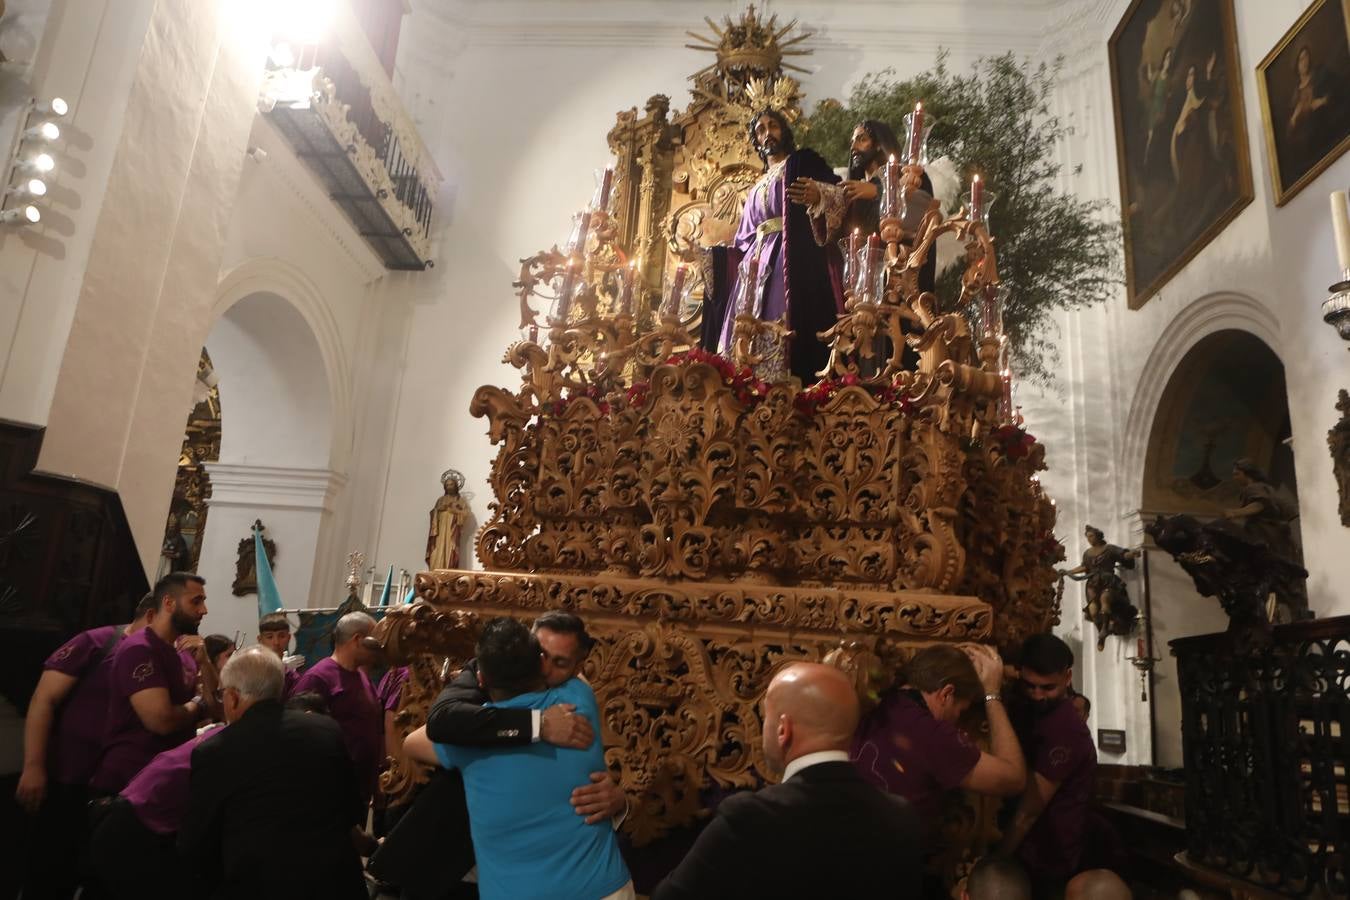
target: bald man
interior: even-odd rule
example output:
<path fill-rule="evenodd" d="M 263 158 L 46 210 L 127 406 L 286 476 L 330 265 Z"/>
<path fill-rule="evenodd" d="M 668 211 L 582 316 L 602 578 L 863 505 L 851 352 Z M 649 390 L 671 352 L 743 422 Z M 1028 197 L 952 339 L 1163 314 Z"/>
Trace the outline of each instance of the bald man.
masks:
<path fill-rule="evenodd" d="M 1080 873 L 1068 882 L 1065 892 L 1065 900 L 1132 900 L 1132 892 L 1125 882 L 1112 871 L 1105 869 L 1095 869 Z"/>
<path fill-rule="evenodd" d="M 356 771 L 364 800 L 369 801 L 375 791 L 379 764 L 385 755 L 382 736 L 383 711 L 364 668 L 378 661 L 378 653 L 367 640 L 377 622 L 364 612 L 351 612 L 339 619 L 334 628 L 332 654 L 308 669 L 294 685 L 291 695 L 314 692 L 327 702 L 332 717 L 341 728 Z"/>
<path fill-rule="evenodd" d="M 905 800 L 882 792 L 864 781 L 849 761 L 848 751 L 860 714 L 853 685 L 839 669 L 821 664 L 801 663 L 788 666 L 773 678 L 764 697 L 763 751 L 770 770 L 782 775 L 780 784 L 728 797 L 679 866 L 655 889 L 652 900 L 705 900 L 759 896 L 776 898 L 864 897 L 915 898 L 920 897 L 919 824 L 917 815 Z"/>

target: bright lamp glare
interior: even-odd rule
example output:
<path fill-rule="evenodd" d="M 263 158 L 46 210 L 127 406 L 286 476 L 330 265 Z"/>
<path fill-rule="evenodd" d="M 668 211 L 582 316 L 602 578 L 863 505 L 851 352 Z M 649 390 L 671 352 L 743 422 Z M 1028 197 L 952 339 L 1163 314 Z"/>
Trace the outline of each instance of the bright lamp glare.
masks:
<path fill-rule="evenodd" d="M 335 12 L 335 0 L 281 0 L 273 11 L 275 33 L 301 45 L 319 44 L 326 36 L 331 26 Z"/>
<path fill-rule="evenodd" d="M 24 186 L 27 193 L 33 196 L 38 197 L 44 196 L 47 192 L 47 185 L 40 179 L 34 178 L 28 180 Z"/>
<path fill-rule="evenodd" d="M 289 43 L 283 41 L 277 43 L 273 48 L 270 54 L 270 58 L 274 65 L 281 68 L 288 68 L 294 65 L 295 61 L 295 56 Z"/>
<path fill-rule="evenodd" d="M 49 106 L 52 113 L 58 116 L 64 116 L 68 113 L 69 109 L 67 102 L 62 97 L 55 97 L 50 101 Z"/>
<path fill-rule="evenodd" d="M 40 212 L 36 206 L 28 205 L 23 208 L 23 217 L 30 223 L 38 223 L 41 218 Z"/>
<path fill-rule="evenodd" d="M 42 153 L 33 158 L 32 164 L 39 172 L 50 172 L 55 166 L 55 162 L 51 155 L 46 153 Z"/>
<path fill-rule="evenodd" d="M 58 126 L 51 122 L 46 122 L 39 126 L 38 131 L 44 139 L 51 141 L 57 140 L 60 136 L 60 130 Z"/>

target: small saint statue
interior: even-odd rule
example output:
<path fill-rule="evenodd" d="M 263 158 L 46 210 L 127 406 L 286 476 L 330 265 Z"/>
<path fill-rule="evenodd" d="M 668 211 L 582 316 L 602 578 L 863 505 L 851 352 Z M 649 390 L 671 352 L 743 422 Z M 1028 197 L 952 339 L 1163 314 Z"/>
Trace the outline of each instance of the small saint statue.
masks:
<path fill-rule="evenodd" d="M 469 505 L 461 493 L 466 478 L 453 468 L 442 473 L 441 480 L 444 492 L 431 511 L 426 553 L 426 564 L 430 570 L 457 568 L 459 564 L 460 544 L 464 526 L 469 514 Z"/>
<path fill-rule="evenodd" d="M 1104 648 L 1106 637 L 1110 635 L 1126 635 L 1131 631 L 1138 614 L 1136 608 L 1130 603 L 1125 583 L 1116 572 L 1117 566 L 1132 569 L 1140 551 L 1129 550 L 1107 543 L 1101 530 L 1089 525 L 1083 531 L 1089 545 L 1079 566 L 1069 570 L 1056 570 L 1060 576 L 1086 581 L 1087 602 L 1083 610 L 1097 630 L 1096 648 L 1100 653 Z"/>

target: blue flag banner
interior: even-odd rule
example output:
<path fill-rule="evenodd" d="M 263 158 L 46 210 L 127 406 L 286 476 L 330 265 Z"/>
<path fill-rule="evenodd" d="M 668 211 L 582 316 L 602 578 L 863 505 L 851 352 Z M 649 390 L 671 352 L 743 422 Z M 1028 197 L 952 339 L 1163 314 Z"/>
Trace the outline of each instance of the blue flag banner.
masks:
<path fill-rule="evenodd" d="M 379 607 L 387 607 L 389 603 L 394 568 L 391 564 L 389 568 L 386 580 L 378 604 Z"/>
<path fill-rule="evenodd" d="M 258 602 L 259 618 L 269 613 L 281 610 L 283 606 L 270 564 L 263 546 L 261 530 L 254 526 L 255 548 L 255 564 L 258 593 Z"/>

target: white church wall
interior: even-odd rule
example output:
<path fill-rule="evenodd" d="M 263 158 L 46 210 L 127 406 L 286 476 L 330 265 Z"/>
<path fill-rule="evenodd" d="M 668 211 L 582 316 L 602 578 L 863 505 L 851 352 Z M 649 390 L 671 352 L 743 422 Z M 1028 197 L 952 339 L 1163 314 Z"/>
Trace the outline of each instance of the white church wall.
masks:
<path fill-rule="evenodd" d="M 7 149 L 18 123 L 19 108 L 31 96 L 47 99 L 58 95 L 69 103 L 70 113 L 59 123 L 64 135 L 52 154 L 58 165 L 47 179 L 49 190 L 41 205 L 43 220 L 38 226 L 0 232 L 0 362 L 0 417 L 45 426 L 114 158 L 124 129 L 124 115 L 152 8 L 153 0 L 55 0 L 49 3 L 8 4 L 1 49 L 13 60 L 5 66 L 4 92 L 0 102 L 0 141 Z"/>
<path fill-rule="evenodd" d="M 1304 545 L 1313 608 L 1322 616 L 1350 613 L 1350 599 L 1337 589 L 1350 575 L 1345 532 L 1336 515 L 1337 494 L 1325 443 L 1326 430 L 1335 422 L 1335 391 L 1350 382 L 1350 360 L 1344 343 L 1322 322 L 1317 308 L 1337 270 L 1325 195 L 1350 180 L 1350 157 L 1341 158 L 1285 207 L 1275 208 L 1254 69 L 1257 63 L 1308 5 L 1300 0 L 1235 4 L 1245 117 L 1255 199 L 1140 310 L 1128 310 L 1123 288 L 1106 308 L 1061 316 L 1064 394 L 1019 390 L 1030 430 L 1048 444 L 1046 489 L 1060 500 L 1059 537 L 1065 542 L 1071 566 L 1081 557 L 1083 524 L 1104 528 L 1110 541 L 1136 547 L 1142 540 L 1142 499 L 1145 453 L 1163 387 L 1188 349 L 1209 332 L 1236 327 L 1259 335 L 1285 364 Z M 1070 31 L 1046 50 L 1065 50 L 1070 62 L 1059 93 L 1057 112 L 1071 117 L 1077 133 L 1062 148 L 1066 162 L 1084 165 L 1075 187 L 1084 197 L 1105 197 L 1120 209 L 1113 115 L 1106 42 L 1128 6 L 1127 0 L 1085 3 Z M 1174 662 L 1166 645 L 1172 638 L 1221 630 L 1227 623 L 1214 599 L 1200 597 L 1165 554 L 1153 553 L 1150 558 L 1157 672 L 1156 707 L 1158 764 L 1180 765 L 1180 721 Z M 1121 762 L 1146 761 L 1148 709 L 1139 700 L 1137 674 L 1124 657 L 1135 653 L 1132 643 L 1113 639 L 1103 655 L 1088 649 L 1079 673 L 1094 703 L 1092 728 L 1125 728 L 1130 749 Z M 1093 628 L 1082 626 L 1080 584 L 1066 587 L 1062 630 L 1077 647 L 1093 638 Z M 1131 580 L 1136 605 L 1141 597 Z"/>
<path fill-rule="evenodd" d="M 516 385 L 519 374 L 499 362 L 507 343 L 519 337 L 517 306 L 509 285 L 518 274 L 519 259 L 565 239 L 571 216 L 590 198 L 593 171 L 610 159 L 605 139 L 617 111 L 643 105 L 651 94 L 667 94 L 676 110 L 688 105 L 688 77 L 713 57 L 684 48 L 686 29 L 703 30 L 702 17 L 740 13 L 740 3 L 449 3 L 450 19 L 417 5 L 404 24 L 396 81 L 448 182 L 439 204 L 437 267 L 413 285 L 411 323 L 395 429 L 397 435 L 380 522 L 378 558 L 421 563 L 426 537 L 426 514 L 440 492 L 439 474 L 452 466 L 465 473 L 475 521 L 467 529 L 461 564 L 475 567 L 471 532 L 487 518 L 491 495 L 486 481 L 494 453 L 486 438 L 486 423 L 468 416 L 469 399 L 480 384 Z M 800 76 L 809 107 L 824 97 L 843 97 L 858 76 L 891 67 L 900 78 L 930 68 L 940 46 L 951 48 L 950 65 L 962 70 L 980 54 L 1035 48 L 1042 22 L 1014 4 L 991 9 L 971 4 L 921 3 L 899 15 L 869 3 L 773 3 L 782 23 L 795 16 L 818 33 L 806 43 L 815 55 L 795 60 L 812 70 Z"/>

